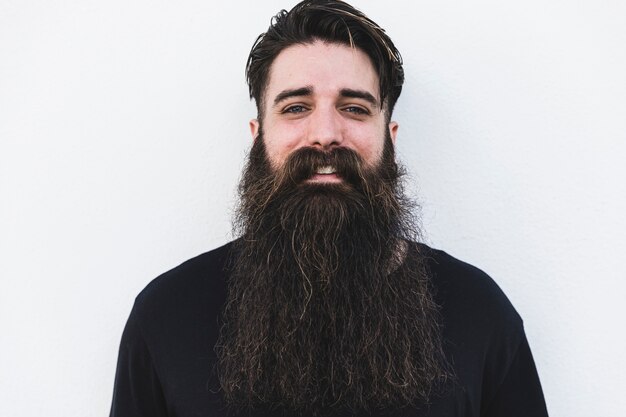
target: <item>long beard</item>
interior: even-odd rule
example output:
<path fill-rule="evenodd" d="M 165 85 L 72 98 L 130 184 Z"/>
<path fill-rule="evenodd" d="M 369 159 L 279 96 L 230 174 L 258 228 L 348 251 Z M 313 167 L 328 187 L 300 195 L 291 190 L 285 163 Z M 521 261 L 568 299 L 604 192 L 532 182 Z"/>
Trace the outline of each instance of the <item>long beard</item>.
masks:
<path fill-rule="evenodd" d="M 266 156 L 263 140 L 260 136 L 253 146 L 240 186 L 241 201 L 235 225 L 240 236 L 228 285 L 228 295 L 223 317 L 224 323 L 217 348 L 219 380 L 225 399 L 235 408 L 263 408 L 301 414 L 323 415 L 337 409 L 352 412 L 363 412 L 426 403 L 433 386 L 445 377 L 437 315 L 422 257 L 416 246 L 407 243 L 417 238 L 416 223 L 411 215 L 413 206 L 404 196 L 399 180 L 403 172 L 395 162 L 389 137 L 380 164 L 375 168 L 367 168 L 353 150 L 338 148 L 328 153 L 310 148 L 299 149 L 292 154 L 281 169 L 273 171 Z M 317 168 L 332 165 L 343 182 L 336 184 L 307 183 Z"/>

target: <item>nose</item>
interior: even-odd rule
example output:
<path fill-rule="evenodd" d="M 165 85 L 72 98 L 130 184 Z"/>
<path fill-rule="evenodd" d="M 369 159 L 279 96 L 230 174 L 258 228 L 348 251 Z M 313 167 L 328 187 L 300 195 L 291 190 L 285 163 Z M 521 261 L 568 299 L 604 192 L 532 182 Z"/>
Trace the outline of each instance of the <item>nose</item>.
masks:
<path fill-rule="evenodd" d="M 340 116 L 337 111 L 333 106 L 317 107 L 313 112 L 312 116 L 309 120 L 307 139 L 307 145 L 325 150 L 331 149 L 340 145 L 343 141 Z"/>

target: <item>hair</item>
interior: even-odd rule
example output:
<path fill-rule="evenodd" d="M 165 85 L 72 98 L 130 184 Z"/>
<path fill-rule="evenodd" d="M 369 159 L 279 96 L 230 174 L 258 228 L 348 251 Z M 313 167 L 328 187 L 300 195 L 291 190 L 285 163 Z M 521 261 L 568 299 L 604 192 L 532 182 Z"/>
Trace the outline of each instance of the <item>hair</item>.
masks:
<path fill-rule="evenodd" d="M 359 49 L 368 55 L 379 77 L 379 88 L 381 107 L 385 109 L 389 119 L 402 89 L 404 78 L 401 55 L 389 37 L 381 27 L 361 12 L 345 2 L 336 0 L 303 0 L 289 11 L 283 10 L 273 17 L 267 32 L 261 34 L 256 40 L 249 55 L 246 68 L 246 77 L 249 88 L 250 98 L 255 100 L 259 119 L 262 119 L 264 102 L 263 97 L 267 86 L 271 65 L 280 52 L 294 44 L 308 44 L 318 40 L 330 43 L 342 44 Z"/>
<path fill-rule="evenodd" d="M 274 416 L 387 415 L 410 406 L 421 407 L 448 388 L 447 382 L 453 376 L 442 347 L 439 308 L 435 301 L 425 251 L 413 242 L 419 239 L 419 225 L 414 213 L 415 205 L 403 192 L 404 169 L 395 160 L 393 147 L 388 131 L 381 162 L 375 167 L 368 167 L 354 150 L 340 146 L 326 152 L 312 147 L 303 147 L 291 153 L 280 169 L 273 169 L 268 159 L 261 131 L 251 150 L 240 185 L 240 201 L 234 224 L 235 234 L 242 236 L 234 244 L 228 271 L 228 292 L 216 349 L 219 386 L 232 415 L 250 415 L 257 411 Z M 322 166 L 333 166 L 344 181 L 336 184 L 317 184 L 306 181 Z"/>

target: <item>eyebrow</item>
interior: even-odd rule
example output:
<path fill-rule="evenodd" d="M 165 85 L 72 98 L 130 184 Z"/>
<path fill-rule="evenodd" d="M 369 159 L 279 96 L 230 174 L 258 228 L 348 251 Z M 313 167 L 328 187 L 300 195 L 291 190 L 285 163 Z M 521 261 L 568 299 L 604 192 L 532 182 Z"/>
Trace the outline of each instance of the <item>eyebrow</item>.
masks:
<path fill-rule="evenodd" d="M 274 107 L 282 101 L 292 97 L 300 97 L 311 96 L 313 92 L 313 88 L 310 86 L 305 86 L 305 87 L 294 89 L 290 89 L 284 90 L 277 95 L 273 102 Z"/>
<path fill-rule="evenodd" d="M 296 89 L 286 89 L 279 93 L 275 98 L 273 102 L 273 106 L 277 105 L 281 102 L 289 98 L 296 97 L 305 97 L 313 95 L 313 86 L 307 86 Z M 378 101 L 372 94 L 364 90 L 358 90 L 346 88 L 340 90 L 340 96 L 347 98 L 357 98 L 362 99 L 368 102 L 373 106 L 378 107 Z"/>
<path fill-rule="evenodd" d="M 368 102 L 373 106 L 378 107 L 378 102 L 376 98 L 370 93 L 366 91 L 362 90 L 357 90 L 344 88 L 340 90 L 340 94 L 342 97 L 353 98 L 358 98 L 363 99 Z"/>

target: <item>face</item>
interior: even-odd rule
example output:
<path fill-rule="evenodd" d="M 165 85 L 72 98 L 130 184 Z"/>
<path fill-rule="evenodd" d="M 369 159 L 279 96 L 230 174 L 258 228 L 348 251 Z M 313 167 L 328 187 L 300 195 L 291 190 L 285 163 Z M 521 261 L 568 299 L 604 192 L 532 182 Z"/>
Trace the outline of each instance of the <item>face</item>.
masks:
<path fill-rule="evenodd" d="M 345 147 L 357 151 L 367 166 L 374 167 L 380 162 L 386 135 L 385 129 L 389 129 L 390 136 L 394 144 L 398 126 L 396 122 L 386 123 L 385 108 L 380 104 L 379 79 L 369 57 L 361 50 L 338 44 L 330 44 L 316 41 L 310 44 L 290 46 L 281 52 L 272 64 L 264 97 L 262 127 L 267 155 L 274 169 L 279 169 L 292 152 L 303 147 L 313 147 L 322 150 L 329 150 L 335 147 Z M 331 167 L 323 167 L 309 180 L 315 182 L 341 182 Z M 258 137 L 261 125 L 257 119 L 249 122 L 254 140 Z"/>

